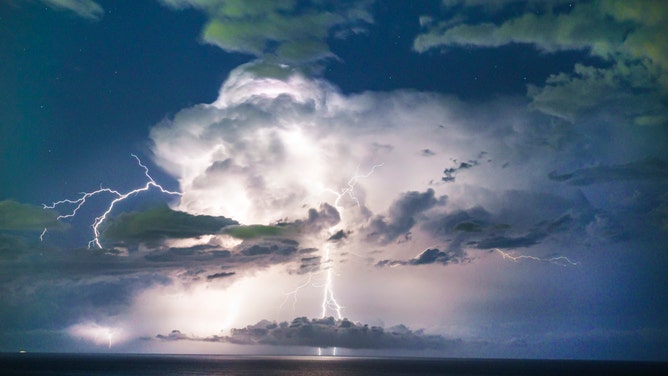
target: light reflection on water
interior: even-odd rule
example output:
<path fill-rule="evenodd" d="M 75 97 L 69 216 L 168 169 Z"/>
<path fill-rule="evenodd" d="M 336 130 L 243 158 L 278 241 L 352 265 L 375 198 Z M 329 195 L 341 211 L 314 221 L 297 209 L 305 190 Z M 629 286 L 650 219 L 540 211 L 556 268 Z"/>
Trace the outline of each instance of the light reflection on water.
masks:
<path fill-rule="evenodd" d="M 109 376 L 124 375 L 157 375 L 161 376 L 184 375 L 289 375 L 302 376 L 361 375 L 521 375 L 552 374 L 576 375 L 621 374 L 668 374 L 668 363 L 544 360 L 472 359 L 387 358 L 372 358 L 329 356 L 234 356 L 208 355 L 140 355 L 58 354 L 6 354 L 0 354 L 0 367 L 3 375 L 105 375 Z"/>

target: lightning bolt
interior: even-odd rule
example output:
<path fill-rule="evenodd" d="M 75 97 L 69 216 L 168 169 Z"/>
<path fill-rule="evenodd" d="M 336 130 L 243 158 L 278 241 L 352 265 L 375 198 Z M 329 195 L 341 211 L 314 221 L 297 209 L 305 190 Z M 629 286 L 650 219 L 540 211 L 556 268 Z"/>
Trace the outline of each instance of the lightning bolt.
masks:
<path fill-rule="evenodd" d="M 580 264 L 577 262 L 572 260 L 565 256 L 560 256 L 548 258 L 541 258 L 533 256 L 525 255 L 513 255 L 507 252 L 505 252 L 497 248 L 495 248 L 492 250 L 501 254 L 502 258 L 510 260 L 514 262 L 518 262 L 521 260 L 530 260 L 543 262 L 547 262 L 555 264 L 562 266 L 575 266 Z"/>
<path fill-rule="evenodd" d="M 144 170 L 144 174 L 148 180 L 144 186 L 130 191 L 125 194 L 113 189 L 100 187 L 100 189 L 90 192 L 82 192 L 80 197 L 76 199 L 66 199 L 54 202 L 50 205 L 43 204 L 44 209 L 55 209 L 62 205 L 73 205 L 74 209 L 66 214 L 59 215 L 57 218 L 58 220 L 71 218 L 77 215 L 79 209 L 92 197 L 105 193 L 115 196 L 107 208 L 100 216 L 96 217 L 92 225 L 94 238 L 88 244 L 89 249 L 95 246 L 99 248 L 103 248 L 99 238 L 100 234 L 99 227 L 103 223 L 114 208 L 116 204 L 128 198 L 141 192 L 145 192 L 153 187 L 166 194 L 182 196 L 180 192 L 166 190 L 151 177 L 148 169 L 135 154 L 130 154 L 136 160 L 138 165 Z M 42 239 L 47 230 L 45 230 L 39 238 Z"/>
<path fill-rule="evenodd" d="M 376 169 L 383 166 L 385 164 L 381 163 L 375 165 L 370 169 L 368 173 L 364 174 L 359 173 L 360 166 L 358 166 L 354 176 L 351 177 L 347 183 L 347 187 L 343 188 L 340 192 L 332 189 L 326 189 L 330 192 L 337 196 L 334 205 L 342 216 L 342 210 L 339 210 L 340 206 L 340 201 L 344 196 L 348 196 L 352 200 L 353 200 L 358 207 L 360 207 L 360 203 L 358 199 L 354 194 L 354 190 L 360 178 L 366 178 L 370 176 L 374 173 Z"/>
<path fill-rule="evenodd" d="M 323 288 L 323 298 L 321 306 L 322 310 L 321 316 L 325 319 L 328 311 L 333 311 L 339 320 L 343 318 L 342 312 L 343 308 L 338 302 L 335 297 L 333 278 L 333 265 L 334 261 L 331 257 L 331 252 L 332 244 L 328 242 L 324 245 L 322 259 L 324 264 L 329 264 L 325 272 L 325 282 Z M 354 194 L 354 190 L 360 178 L 366 178 L 372 175 L 378 167 L 384 166 L 382 163 L 373 166 L 366 174 L 360 174 L 360 166 L 358 166 L 356 172 L 348 181 L 346 187 L 338 191 L 330 189 L 327 190 L 337 196 L 334 205 L 341 217 L 341 224 L 343 221 L 343 208 L 340 204 L 341 199 L 347 196 L 359 207 L 361 206 L 359 200 Z M 328 229 L 329 236 L 333 235 L 340 229 L 335 225 Z"/>
<path fill-rule="evenodd" d="M 293 290 L 289 292 L 285 293 L 285 298 L 278 308 L 281 310 L 288 300 L 292 297 L 292 306 L 293 314 L 296 310 L 297 296 L 300 291 L 311 284 L 313 279 L 314 273 L 309 273 L 304 283 L 303 283 L 298 286 Z"/>
<path fill-rule="evenodd" d="M 343 307 L 338 303 L 335 297 L 332 275 L 333 271 L 333 262 L 330 255 L 331 244 L 325 244 L 323 257 L 324 263 L 330 263 L 326 270 L 322 306 L 322 318 L 325 318 L 328 310 L 333 310 L 336 314 L 338 319 L 343 319 L 342 311 Z"/>
<path fill-rule="evenodd" d="M 111 349 L 112 343 L 113 332 L 111 330 L 107 330 L 107 333 L 106 333 L 108 341 L 108 348 Z"/>
<path fill-rule="evenodd" d="M 291 297 L 293 300 L 293 310 L 294 312 L 298 293 L 304 288 L 310 285 L 317 287 L 313 282 L 313 276 L 324 272 L 325 276 L 323 285 L 323 297 L 321 305 L 321 318 L 327 317 L 328 312 L 332 312 L 339 320 L 343 319 L 343 306 L 339 304 L 335 296 L 333 278 L 333 265 L 334 261 L 331 256 L 333 246 L 330 242 L 326 242 L 321 257 L 321 265 L 327 265 L 327 267 L 316 272 L 309 273 L 307 279 L 293 290 L 286 293 L 286 297 L 280 305 L 279 311 Z M 359 208 L 361 205 L 359 199 L 355 196 L 354 191 L 359 179 L 371 176 L 377 168 L 383 166 L 383 164 L 378 164 L 373 166 L 366 174 L 360 174 L 358 165 L 356 172 L 347 182 L 345 187 L 340 190 L 330 189 L 324 189 L 336 196 L 334 206 L 341 217 L 341 222 L 343 222 L 343 208 L 340 201 L 346 196 L 355 203 Z M 328 238 L 335 234 L 339 231 L 340 227 L 336 225 L 331 227 L 327 230 Z"/>

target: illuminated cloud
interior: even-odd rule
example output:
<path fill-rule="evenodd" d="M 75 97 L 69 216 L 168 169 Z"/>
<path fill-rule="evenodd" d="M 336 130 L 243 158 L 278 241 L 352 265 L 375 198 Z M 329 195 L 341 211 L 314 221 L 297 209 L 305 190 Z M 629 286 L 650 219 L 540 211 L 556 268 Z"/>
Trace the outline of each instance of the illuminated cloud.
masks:
<path fill-rule="evenodd" d="M 341 35 L 351 32 L 356 32 L 373 21 L 368 11 L 370 1 L 342 1 L 332 2 L 314 1 L 298 2 L 290 0 L 273 1 L 211 0 L 161 0 L 167 5 L 176 9 L 192 7 L 203 11 L 209 18 L 202 32 L 202 39 L 227 51 L 244 53 L 260 56 L 268 54 L 276 55 L 282 62 L 305 62 L 334 57 L 324 40 L 332 34 Z"/>
<path fill-rule="evenodd" d="M 277 236 L 294 239 L 308 247 L 320 247 L 326 239 L 360 247 L 406 243 L 392 259 L 380 256 L 377 262 L 414 264 L 415 249 L 436 249 L 444 255 L 429 260 L 447 264 L 476 259 L 475 250 L 545 247 L 565 235 L 586 237 L 585 229 L 595 218 L 595 211 L 580 192 L 558 190 L 549 172 L 555 164 L 549 153 L 574 136 L 568 126 L 553 123 L 543 115 L 530 113 L 524 109 L 525 102 L 504 99 L 486 104 L 492 109 L 483 111 L 439 95 L 415 92 L 369 93 L 346 96 L 326 82 L 280 66 L 269 76 L 260 74 L 257 66 L 266 67 L 271 63 L 259 61 L 235 69 L 223 85 L 216 101 L 185 109 L 154 127 L 151 132 L 155 161 L 178 180 L 183 195 L 176 209 L 197 215 L 223 216 L 237 220 L 243 225 L 226 227 L 220 233 L 247 240 Z M 356 173 L 380 164 L 372 173 L 357 180 L 351 197 L 341 194 Z M 245 255 L 270 253 L 266 247 L 255 245 L 243 251 Z M 567 158 L 578 158 L 579 149 L 565 150 Z M 424 158 L 425 149 L 444 158 Z M 336 233 L 323 233 L 336 224 Z M 549 193 L 535 193 L 534 186 Z"/>
<path fill-rule="evenodd" d="M 668 223 L 666 116 L 665 4 L 658 2 L 609 2 L 448 0 L 417 5 L 413 2 L 323 1 L 161 0 L 168 9 L 186 9 L 179 16 L 153 3 L 118 2 L 104 23 L 75 23 L 52 35 L 55 48 L 43 48 L 44 40 L 29 27 L 14 38 L 18 52 L 6 65 L 26 91 L 6 102 L 22 114 L 4 119 L 25 131 L 10 135 L 10 152 L 5 175 L 15 196 L 31 199 L 97 187 L 99 172 L 113 171 L 99 183 L 127 188 L 138 178 L 109 155 L 145 144 L 145 124 L 164 116 L 150 131 L 151 170 L 161 182 L 173 177 L 180 188 L 171 195 L 138 194 L 114 208 L 100 226 L 103 247 L 86 250 L 84 238 L 106 197 L 91 198 L 79 217 L 56 221 L 56 212 L 8 201 L 0 202 L 0 351 L 16 351 L 15 345 L 48 351 L 98 351 L 205 352 L 312 351 L 303 347 L 325 346 L 414 355 L 583 357 L 594 354 L 664 358 L 667 298 L 664 292 Z M 47 2 L 91 20 L 103 16 L 94 2 Z M 525 91 L 509 81 L 524 74 L 543 76 Z M 44 118 L 33 119 L 36 101 L 62 93 L 44 106 Z M 128 52 L 107 60 L 106 46 L 126 45 Z M 11 18 L 54 21 L 48 11 Z M 308 319 L 324 311 L 352 320 Z M 97 72 L 101 82 L 74 79 L 84 72 Z M 447 13 L 417 17 L 417 9 L 435 8 Z M 194 30 L 201 30 L 201 45 L 185 43 Z M 423 29 L 411 51 L 405 41 L 414 38 L 418 22 Z M 114 135 L 114 142 L 91 142 L 90 138 Z M 168 71 L 147 63 L 169 60 Z M 209 90 L 228 74 L 213 99 Z M 151 206 L 145 201 L 167 200 L 170 206 Z M 94 121 L 69 121 L 87 113 Z M 228 64 L 257 59 L 232 70 Z M 86 30 L 84 39 L 73 37 L 74 30 Z M 383 18 L 374 26 L 370 11 Z M 62 154 L 68 144 L 79 148 Z"/>
<path fill-rule="evenodd" d="M 76 324 L 66 329 L 66 331 L 69 335 L 78 339 L 83 339 L 92 342 L 97 345 L 106 347 L 110 349 L 115 345 L 121 344 L 128 339 L 128 334 L 119 328 L 108 327 L 99 325 L 95 323 L 79 323 L 81 324 Z"/>
<path fill-rule="evenodd" d="M 165 339 L 207 339 L 228 343 L 270 340 L 227 335 L 210 336 L 223 328 L 242 327 L 263 317 L 285 316 L 293 302 L 293 315 L 318 308 L 322 300 L 319 287 L 326 270 L 348 276 L 335 281 L 344 306 L 366 322 L 416 291 L 431 297 L 408 304 L 425 310 L 438 295 L 407 270 L 418 270 L 431 280 L 443 281 L 458 268 L 489 268 L 490 259 L 507 262 L 491 250 L 516 248 L 536 258 L 566 253 L 578 262 L 580 249 L 561 249 L 561 244 L 622 241 L 642 220 L 636 213 L 620 222 L 618 213 L 595 208 L 565 174 L 581 174 L 576 167 L 581 154 L 606 155 L 600 146 L 587 149 L 570 146 L 580 141 L 567 124 L 551 122 L 545 115 L 527 111 L 524 100 L 500 98 L 481 105 L 469 105 L 439 94 L 402 91 L 345 95 L 323 79 L 308 77 L 288 67 L 259 61 L 232 70 L 213 103 L 192 106 L 159 123 L 150 131 L 154 161 L 177 180 L 183 194 L 173 208 L 155 207 L 110 218 L 105 233 L 118 249 L 46 253 L 39 258 L 17 257 L 11 267 L 30 269 L 30 276 L 13 275 L 4 285 L 15 289 L 18 301 L 32 295 L 22 286 L 29 277 L 43 282 L 33 287 L 44 300 L 74 302 L 53 311 L 53 327 L 87 322 L 114 323 L 139 337 L 177 328 L 182 331 L 164 335 Z M 344 337 L 332 337 L 328 325 L 315 328 L 317 336 L 293 341 L 295 345 L 334 344 L 353 347 L 347 335 L 363 328 L 356 326 Z M 370 304 L 355 275 L 365 275 L 365 283 L 390 291 Z M 393 348 L 386 329 L 381 340 L 360 341 L 372 348 Z M 394 317 L 395 322 L 408 322 L 419 327 L 421 322 L 404 312 Z M 614 134 L 625 135 L 620 124 L 598 124 Z M 456 302 L 468 287 L 458 285 L 451 294 Z M 404 348 L 428 346 L 420 336 Z M 0 311 L 2 317 L 20 316 L 9 306 Z M 511 302 L 516 293 L 504 290 L 498 295 Z M 319 254 L 324 247 L 332 247 L 332 260 Z M 358 177 L 351 196 L 341 194 Z M 402 281 L 402 285 L 388 287 L 387 279 Z M 160 310 L 172 312 L 168 317 L 159 317 Z M 554 162 L 555 149 L 563 157 Z M 365 178 L 361 176 L 383 163 Z"/>
<path fill-rule="evenodd" d="M 178 179 L 183 193 L 178 209 L 192 213 L 227 216 L 245 224 L 268 224 L 286 220 L 290 222 L 302 217 L 306 208 L 317 208 L 326 203 L 332 207 L 338 195 L 358 169 L 365 170 L 378 163 L 391 162 L 393 171 L 406 164 L 402 159 L 410 152 L 414 159 L 421 157 L 418 152 L 428 146 L 439 149 L 432 138 L 446 138 L 445 134 L 439 136 L 437 122 L 448 118 L 447 109 L 439 104 L 442 98 L 406 93 L 407 101 L 370 94 L 347 98 L 326 82 L 307 78 L 284 67 L 283 78 L 257 75 L 254 71 L 260 62 L 235 69 L 221 89 L 218 100 L 209 105 L 201 105 L 181 111 L 173 118 L 153 128 L 151 132 L 155 162 Z M 414 171 L 425 184 L 443 170 L 440 166 L 432 172 L 430 166 Z M 405 112 L 417 113 L 424 111 L 411 131 L 402 126 Z M 361 179 L 355 192 L 363 207 L 366 203 L 363 188 L 375 176 Z M 397 116 L 377 116 L 376 111 L 382 105 Z M 350 197 L 344 197 L 341 204 L 348 207 L 357 205 Z M 399 144 L 402 137 L 415 140 L 417 149 L 406 143 Z"/>
<path fill-rule="evenodd" d="M 92 20 L 100 20 L 104 13 L 103 9 L 97 2 L 90 0 L 40 0 L 51 8 L 67 10 L 75 13 L 80 17 Z"/>

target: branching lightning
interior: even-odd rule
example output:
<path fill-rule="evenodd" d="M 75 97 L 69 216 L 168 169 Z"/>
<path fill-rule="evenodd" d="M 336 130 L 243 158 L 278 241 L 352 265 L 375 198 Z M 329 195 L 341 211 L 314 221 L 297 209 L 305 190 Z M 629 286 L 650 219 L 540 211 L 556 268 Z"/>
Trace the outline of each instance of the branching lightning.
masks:
<path fill-rule="evenodd" d="M 322 311 L 321 317 L 326 318 L 328 310 L 332 310 L 335 312 L 338 319 L 343 319 L 342 310 L 343 308 L 337 301 L 334 293 L 332 276 L 333 270 L 333 265 L 328 265 L 325 274 L 325 282 L 323 294 Z M 331 244 L 326 244 L 323 253 L 323 257 L 324 263 L 332 264 L 333 263 L 330 257 Z"/>
<path fill-rule="evenodd" d="M 332 244 L 326 243 L 324 247 L 322 260 L 324 264 L 329 264 L 326 269 L 325 274 L 325 281 L 323 293 L 322 310 L 321 317 L 326 317 L 328 311 L 333 311 L 339 320 L 343 318 L 342 312 L 343 308 L 337 301 L 335 297 L 333 281 L 333 261 L 331 257 L 331 252 Z M 341 217 L 341 222 L 343 222 L 343 207 L 340 206 L 341 199 L 345 196 L 349 197 L 360 208 L 359 199 L 354 195 L 354 190 L 360 178 L 367 178 L 378 168 L 384 165 L 382 163 L 373 166 L 367 174 L 360 174 L 358 166 L 354 176 L 349 179 L 347 183 L 347 187 L 343 188 L 340 192 L 330 189 L 328 191 L 336 195 L 336 199 L 334 205 Z M 328 235 L 332 236 L 339 230 L 336 225 L 328 229 Z"/>
<path fill-rule="evenodd" d="M 281 304 L 280 303 L 279 309 L 281 309 L 290 298 L 291 296 L 293 301 L 292 303 L 293 313 L 294 313 L 296 309 L 297 297 L 299 291 L 308 286 L 312 283 L 314 273 L 309 273 L 304 283 L 303 283 L 298 286 L 293 290 L 289 292 L 285 293 L 285 298 Z"/>
<path fill-rule="evenodd" d="M 385 164 L 381 163 L 373 166 L 367 174 L 360 175 L 359 170 L 360 167 L 358 165 L 355 175 L 349 179 L 347 183 L 347 187 L 343 188 L 340 192 L 332 189 L 328 189 L 326 190 L 336 195 L 337 197 L 334 203 L 334 206 L 339 212 L 342 215 L 339 204 L 341 199 L 345 196 L 347 196 L 356 203 L 357 206 L 360 207 L 360 203 L 358 199 L 354 193 L 354 189 L 358 182 L 359 178 L 366 178 L 370 176 L 374 173 L 376 169 L 383 166 Z"/>
<path fill-rule="evenodd" d="M 104 212 L 100 216 L 96 217 L 92 225 L 94 237 L 88 244 L 89 249 L 95 246 L 99 248 L 103 248 L 99 238 L 100 238 L 99 226 L 103 223 L 114 208 L 116 204 L 138 193 L 147 191 L 152 187 L 156 188 L 163 193 L 182 196 L 180 192 L 166 190 L 151 177 L 148 169 L 135 154 L 131 154 L 138 164 L 144 170 L 144 174 L 148 180 L 144 186 L 130 191 L 125 194 L 113 189 L 100 187 L 100 189 L 90 192 L 81 192 L 81 196 L 76 199 L 66 199 L 54 202 L 50 205 L 43 204 L 44 209 L 55 209 L 62 205 L 73 205 L 74 209 L 66 214 L 59 215 L 56 219 L 60 220 L 74 217 L 89 198 L 104 193 L 109 193 L 115 197 Z M 46 231 L 46 230 L 40 236 L 41 241 Z"/>
<path fill-rule="evenodd" d="M 283 307 L 287 301 L 291 298 L 293 299 L 293 311 L 297 300 L 297 296 L 300 290 L 310 285 L 317 287 L 313 282 L 313 276 L 322 272 L 325 274 L 324 283 L 322 284 L 323 290 L 323 297 L 321 305 L 321 317 L 325 318 L 329 312 L 333 313 L 339 320 L 343 319 L 343 306 L 339 304 L 335 296 L 333 280 L 333 265 L 334 261 L 331 256 L 333 246 L 330 242 L 326 242 L 323 248 L 321 260 L 322 267 L 318 272 L 310 273 L 305 281 L 293 290 L 284 294 L 287 295 L 279 307 Z M 345 187 L 339 191 L 332 189 L 325 189 L 336 196 L 334 206 L 341 217 L 340 223 L 343 222 L 343 208 L 340 201 L 346 196 L 351 200 L 359 207 L 361 206 L 359 199 L 355 196 L 354 190 L 360 178 L 366 178 L 373 174 L 377 168 L 383 166 L 383 164 L 376 164 L 365 174 L 360 174 L 358 167 L 354 175 L 348 181 Z M 340 230 L 338 225 L 330 227 L 327 231 L 329 238 Z"/>
<path fill-rule="evenodd" d="M 547 262 L 555 264 L 562 266 L 575 266 L 579 264 L 578 262 L 572 260 L 565 256 L 559 256 L 547 258 L 541 258 L 533 256 L 525 255 L 513 255 L 507 252 L 501 250 L 497 248 L 494 248 L 493 251 L 498 252 L 502 257 L 504 259 L 510 260 L 514 262 L 518 262 L 522 260 L 530 260 L 543 262 Z"/>

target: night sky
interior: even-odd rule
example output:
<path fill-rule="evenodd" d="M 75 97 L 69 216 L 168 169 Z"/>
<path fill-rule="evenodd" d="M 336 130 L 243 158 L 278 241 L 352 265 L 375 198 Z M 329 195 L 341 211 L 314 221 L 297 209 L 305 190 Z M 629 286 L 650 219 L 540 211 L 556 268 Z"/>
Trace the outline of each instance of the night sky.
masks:
<path fill-rule="evenodd" d="M 668 360 L 668 51 L 668 3 L 657 1 L 585 1 L 453 0 L 429 1 L 161 0 L 157 1 L 7 0 L 0 7 L 0 351 L 133 352 L 547 358 Z"/>

